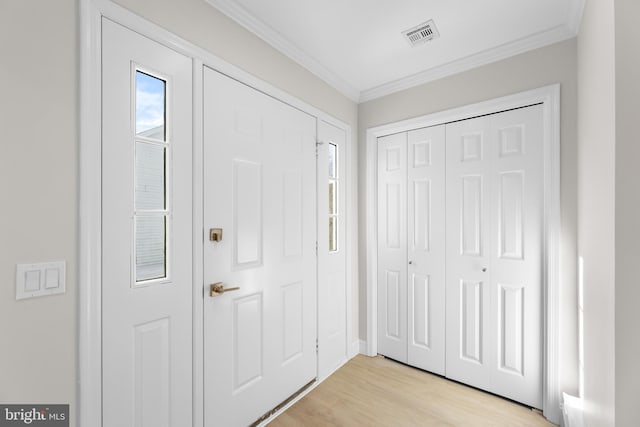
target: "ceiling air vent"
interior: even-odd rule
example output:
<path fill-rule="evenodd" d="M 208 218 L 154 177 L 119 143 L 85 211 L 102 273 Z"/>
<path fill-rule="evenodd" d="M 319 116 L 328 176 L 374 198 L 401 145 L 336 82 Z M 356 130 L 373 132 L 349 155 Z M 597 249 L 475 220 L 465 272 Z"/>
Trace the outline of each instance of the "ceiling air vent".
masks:
<path fill-rule="evenodd" d="M 439 37 L 439 33 L 432 19 L 408 30 L 402 32 L 402 33 L 412 47 L 421 44 Z"/>

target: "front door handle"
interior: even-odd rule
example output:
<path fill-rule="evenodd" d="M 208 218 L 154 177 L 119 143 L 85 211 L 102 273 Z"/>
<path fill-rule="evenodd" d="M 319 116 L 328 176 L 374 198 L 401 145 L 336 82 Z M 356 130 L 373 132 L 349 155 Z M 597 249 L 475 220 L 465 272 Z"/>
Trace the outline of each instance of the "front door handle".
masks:
<path fill-rule="evenodd" d="M 218 283 L 211 284 L 210 287 L 210 297 L 214 297 L 219 296 L 225 293 L 226 292 L 238 290 L 241 288 L 237 287 L 227 288 L 224 287 L 224 283 L 220 282 L 216 282 Z"/>

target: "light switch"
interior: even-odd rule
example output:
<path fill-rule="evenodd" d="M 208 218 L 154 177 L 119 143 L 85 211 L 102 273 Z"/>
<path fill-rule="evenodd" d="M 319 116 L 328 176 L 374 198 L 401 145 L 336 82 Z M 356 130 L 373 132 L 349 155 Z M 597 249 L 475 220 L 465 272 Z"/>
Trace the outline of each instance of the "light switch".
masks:
<path fill-rule="evenodd" d="M 25 283 L 24 287 L 26 291 L 32 292 L 40 290 L 40 270 L 31 270 L 25 272 Z"/>
<path fill-rule="evenodd" d="M 59 272 L 57 269 L 47 268 L 45 274 L 45 289 L 48 289 L 57 288 L 59 284 Z"/>
<path fill-rule="evenodd" d="M 34 264 L 18 264 L 16 267 L 16 299 L 22 299 L 64 293 L 65 291 L 65 261 L 58 262 L 50 262 Z"/>

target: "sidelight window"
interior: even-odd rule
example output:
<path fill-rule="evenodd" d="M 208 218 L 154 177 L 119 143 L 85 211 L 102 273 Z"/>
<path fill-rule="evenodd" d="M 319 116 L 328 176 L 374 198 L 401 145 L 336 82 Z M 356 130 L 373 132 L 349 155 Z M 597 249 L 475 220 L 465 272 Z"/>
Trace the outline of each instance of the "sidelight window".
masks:
<path fill-rule="evenodd" d="M 134 192 L 135 210 L 134 214 L 135 232 L 135 280 L 137 284 L 148 281 L 167 278 L 168 274 L 167 254 L 170 211 L 168 194 L 169 146 L 166 135 L 167 97 L 167 81 L 136 69 L 135 76 L 135 177 Z"/>
<path fill-rule="evenodd" d="M 338 215 L 339 210 L 338 201 L 339 187 L 338 164 L 339 160 L 338 151 L 338 145 L 329 142 L 328 149 L 328 172 L 329 180 L 328 184 L 329 202 L 329 252 L 338 252 Z"/>

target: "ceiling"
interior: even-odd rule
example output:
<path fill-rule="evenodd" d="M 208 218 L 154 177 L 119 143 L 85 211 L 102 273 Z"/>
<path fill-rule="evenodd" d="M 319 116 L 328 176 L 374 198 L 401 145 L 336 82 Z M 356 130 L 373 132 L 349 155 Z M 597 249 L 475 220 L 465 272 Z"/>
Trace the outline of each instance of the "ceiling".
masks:
<path fill-rule="evenodd" d="M 210 4 L 294 60 L 356 102 L 366 101 L 553 43 L 574 37 L 578 31 L 585 0 L 315 0 L 205 0 Z M 404 37 L 402 32 L 432 19 L 441 36 L 413 48 Z"/>

